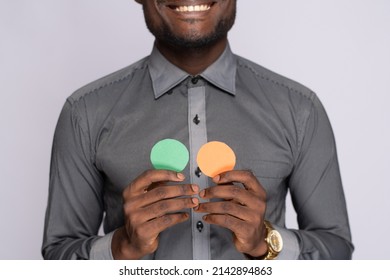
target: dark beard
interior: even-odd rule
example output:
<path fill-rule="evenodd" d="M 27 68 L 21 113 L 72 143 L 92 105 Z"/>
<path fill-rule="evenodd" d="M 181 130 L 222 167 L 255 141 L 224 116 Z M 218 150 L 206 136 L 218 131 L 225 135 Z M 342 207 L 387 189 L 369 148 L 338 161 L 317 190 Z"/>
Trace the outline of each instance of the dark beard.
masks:
<path fill-rule="evenodd" d="M 198 35 L 200 34 L 190 34 L 187 36 L 177 36 L 171 32 L 171 30 L 165 25 L 159 28 L 157 28 L 145 17 L 146 24 L 150 32 L 154 35 L 156 39 L 169 45 L 175 48 L 180 48 L 197 50 L 205 48 L 210 46 L 216 43 L 227 36 L 228 31 L 231 29 L 235 21 L 236 11 L 233 12 L 231 16 L 219 22 L 214 31 L 210 34 L 203 36 Z"/>

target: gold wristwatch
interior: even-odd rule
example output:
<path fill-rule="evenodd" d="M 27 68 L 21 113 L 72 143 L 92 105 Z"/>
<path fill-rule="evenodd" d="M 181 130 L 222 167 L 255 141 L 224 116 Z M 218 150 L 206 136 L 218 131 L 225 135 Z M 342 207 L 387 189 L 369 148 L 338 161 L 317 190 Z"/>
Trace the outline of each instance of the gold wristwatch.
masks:
<path fill-rule="evenodd" d="M 283 242 L 282 237 L 278 231 L 274 229 L 270 222 L 266 221 L 264 221 L 264 226 L 265 224 L 267 234 L 265 240 L 267 244 L 268 248 L 268 252 L 264 258 L 264 260 L 272 260 L 277 258 L 278 254 L 282 251 L 283 247 Z"/>

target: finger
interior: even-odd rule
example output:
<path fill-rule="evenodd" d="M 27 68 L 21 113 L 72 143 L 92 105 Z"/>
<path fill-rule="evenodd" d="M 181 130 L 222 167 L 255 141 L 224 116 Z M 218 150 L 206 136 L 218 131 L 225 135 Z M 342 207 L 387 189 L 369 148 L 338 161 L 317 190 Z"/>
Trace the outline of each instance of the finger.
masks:
<path fill-rule="evenodd" d="M 219 185 L 202 190 L 199 194 L 200 198 L 209 199 L 217 198 L 227 200 L 232 200 L 240 204 L 245 205 L 251 208 L 256 208 L 260 207 L 260 203 L 264 200 L 260 195 L 255 195 L 242 187 L 235 185 Z"/>
<path fill-rule="evenodd" d="M 219 214 L 227 214 L 231 216 L 235 217 L 241 220 L 247 221 L 251 221 L 252 222 L 254 218 L 253 211 L 247 207 L 238 204 L 231 201 L 220 201 L 216 202 L 212 202 L 202 203 L 197 207 L 195 209 L 196 212 L 204 213 Z"/>
<path fill-rule="evenodd" d="M 168 181 L 159 181 L 161 182 L 157 182 L 153 183 L 143 190 L 146 192 L 150 191 L 161 186 L 165 186 L 170 182 Z"/>
<path fill-rule="evenodd" d="M 150 220 L 161 217 L 167 214 L 193 208 L 199 205 L 199 200 L 196 198 L 183 198 L 181 199 L 170 199 L 157 202 L 144 208 L 140 211 L 143 221 L 142 222 L 150 221 Z"/>
<path fill-rule="evenodd" d="M 248 224 L 244 221 L 235 217 L 229 215 L 223 214 L 208 214 L 210 215 L 205 215 L 203 218 L 204 221 L 210 224 L 214 224 L 226 228 L 230 230 L 237 235 L 243 228 L 248 227 Z"/>
<path fill-rule="evenodd" d="M 183 174 L 168 170 L 147 170 L 139 176 L 124 190 L 123 195 L 125 199 L 132 196 L 141 194 L 145 192 L 149 187 L 151 185 L 155 183 L 167 181 L 176 182 L 181 182 L 186 178 Z"/>
<path fill-rule="evenodd" d="M 134 208 L 144 207 L 159 201 L 172 198 L 184 196 L 191 196 L 197 194 L 199 191 L 199 186 L 195 185 L 188 184 L 182 185 L 161 186 L 131 199 Z"/>
<path fill-rule="evenodd" d="M 225 184 L 231 182 L 233 182 L 242 183 L 247 190 L 251 191 L 260 195 L 265 196 L 265 190 L 252 172 L 248 170 L 232 170 L 234 171 L 230 171 L 222 173 L 213 178 L 213 181 L 217 184 Z"/>
<path fill-rule="evenodd" d="M 160 233 L 168 228 L 185 221 L 189 219 L 189 214 L 187 213 L 175 213 L 171 214 L 168 214 L 152 220 L 148 222 L 144 225 L 145 232 L 148 232 L 148 235 L 152 237 L 157 238 Z"/>
<path fill-rule="evenodd" d="M 210 224 L 214 224 L 228 229 L 232 231 L 234 235 L 234 243 L 237 249 L 241 252 L 252 252 L 254 248 L 258 247 L 258 246 L 262 239 L 264 241 L 261 231 L 265 229 L 258 225 L 263 224 L 261 219 L 260 221 L 261 223 L 251 222 L 244 221 L 233 216 L 225 214 L 210 214 L 204 216 L 203 219 L 206 222 Z M 254 254 L 259 256 L 263 254 Z M 261 249 L 261 253 L 265 250 Z"/>

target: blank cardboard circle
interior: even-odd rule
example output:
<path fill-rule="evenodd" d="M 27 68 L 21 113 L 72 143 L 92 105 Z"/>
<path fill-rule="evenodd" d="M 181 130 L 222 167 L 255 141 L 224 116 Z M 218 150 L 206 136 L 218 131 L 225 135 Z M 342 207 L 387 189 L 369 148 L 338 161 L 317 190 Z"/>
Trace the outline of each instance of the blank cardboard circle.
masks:
<path fill-rule="evenodd" d="M 217 175 L 227 171 L 233 170 L 236 162 L 236 157 L 234 151 L 226 144 L 222 142 L 217 141 L 213 141 L 205 144 L 201 147 L 198 153 L 197 158 L 197 163 L 202 173 L 210 177 L 214 177 Z"/>
<path fill-rule="evenodd" d="M 154 168 L 157 169 L 162 169 L 175 171 L 180 172 L 185 168 L 188 163 L 189 159 L 189 154 L 188 150 L 184 144 L 177 140 L 173 139 L 165 139 L 156 143 L 151 150 L 150 159 Z"/>

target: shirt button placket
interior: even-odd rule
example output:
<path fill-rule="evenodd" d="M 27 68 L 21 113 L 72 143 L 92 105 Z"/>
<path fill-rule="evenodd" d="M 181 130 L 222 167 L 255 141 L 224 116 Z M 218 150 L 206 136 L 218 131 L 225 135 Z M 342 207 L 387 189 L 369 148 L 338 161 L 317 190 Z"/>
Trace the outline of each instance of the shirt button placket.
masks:
<path fill-rule="evenodd" d="M 201 190 L 206 188 L 208 183 L 207 177 L 203 175 L 196 162 L 196 156 L 201 146 L 207 142 L 207 137 L 205 95 L 205 88 L 200 81 L 201 77 L 197 76 L 192 78 L 191 78 L 188 91 L 188 118 L 189 132 L 190 154 L 190 170 L 194 170 L 190 174 L 191 183 L 198 185 Z M 203 213 L 197 213 L 192 210 L 192 233 L 193 255 L 193 259 L 210 259 L 210 225 L 202 222 Z M 199 198 L 202 203 L 206 201 Z"/>

